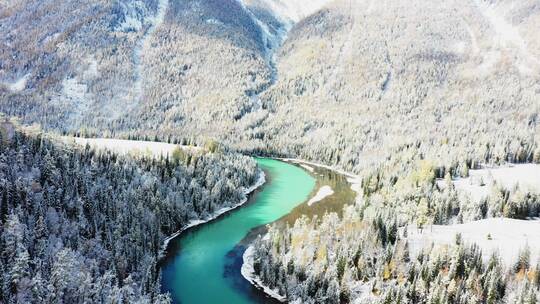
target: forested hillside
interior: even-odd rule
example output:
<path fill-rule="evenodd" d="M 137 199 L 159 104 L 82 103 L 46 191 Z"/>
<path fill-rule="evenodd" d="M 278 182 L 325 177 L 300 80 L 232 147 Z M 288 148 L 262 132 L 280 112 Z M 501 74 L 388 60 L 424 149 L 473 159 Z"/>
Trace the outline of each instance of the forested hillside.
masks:
<path fill-rule="evenodd" d="M 345 167 L 353 171 L 404 150 L 406 146 L 416 145 L 426 156 L 444 159 L 471 156 L 482 158 L 484 153 L 515 153 L 521 147 L 530 152 L 539 141 L 538 122 L 540 90 L 540 42 L 537 35 L 532 34 L 532 24 L 539 24 L 540 12 L 535 1 L 392 1 L 337 1 L 318 13 L 303 20 L 292 29 L 278 56 L 279 81 L 261 98 L 268 109 L 268 117 L 259 129 L 270 139 L 269 147 L 279 147 L 280 151 Z"/>
<path fill-rule="evenodd" d="M 65 3 L 60 10 L 56 2 L 5 2 L 1 18 L 2 65 L 0 69 L 0 110 L 21 117 L 25 123 L 38 122 L 47 129 L 103 136 L 126 137 L 192 138 L 200 143 L 212 138 L 240 150 L 300 157 L 335 165 L 354 171 L 416 144 L 427 156 L 451 162 L 466 158 L 482 158 L 487 153 L 511 160 L 519 153 L 530 155 L 536 148 L 538 140 L 540 41 L 533 31 L 540 17 L 535 1 L 408 1 L 318 1 L 299 7 L 288 2 L 274 2 L 221 0 L 168 2 L 164 0 L 102 2 L 80 5 L 75 1 Z"/>
<path fill-rule="evenodd" d="M 41 134 L 30 135 L 13 128 L 10 123 L 2 123 L 0 143 L 0 249 L 0 303 L 166 303 L 169 299 L 160 294 L 159 275 L 156 265 L 164 240 L 192 221 L 206 218 L 219 209 L 236 205 L 245 198 L 244 190 L 256 181 L 258 174 L 255 162 L 249 158 L 237 155 L 205 154 L 186 158 L 134 159 L 63 144 Z"/>

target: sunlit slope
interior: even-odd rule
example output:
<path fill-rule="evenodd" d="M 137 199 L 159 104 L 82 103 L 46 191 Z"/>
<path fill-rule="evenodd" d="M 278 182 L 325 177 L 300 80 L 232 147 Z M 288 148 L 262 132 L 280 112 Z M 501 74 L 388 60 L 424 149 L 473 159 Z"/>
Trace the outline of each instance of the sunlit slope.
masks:
<path fill-rule="evenodd" d="M 279 81 L 263 97 L 270 114 L 263 127 L 269 137 L 274 137 L 274 145 L 283 145 L 287 142 L 296 142 L 285 149 L 303 156 L 354 166 L 372 159 L 377 159 L 389 152 L 419 142 L 430 145 L 428 153 L 444 159 L 452 149 L 452 155 L 471 153 L 482 154 L 488 143 L 502 154 L 506 151 L 517 150 L 522 142 L 531 142 L 535 135 L 540 105 L 540 59 L 539 38 L 532 25 L 538 22 L 540 9 L 531 2 L 435 1 L 338 1 L 316 14 L 305 19 L 293 28 L 279 54 L 278 61 Z"/>

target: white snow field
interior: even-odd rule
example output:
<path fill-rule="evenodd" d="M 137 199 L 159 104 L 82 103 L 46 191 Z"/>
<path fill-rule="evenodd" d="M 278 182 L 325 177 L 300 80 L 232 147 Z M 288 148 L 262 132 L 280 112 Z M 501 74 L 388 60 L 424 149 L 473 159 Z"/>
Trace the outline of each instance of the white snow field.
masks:
<path fill-rule="evenodd" d="M 540 256 L 540 220 L 521 220 L 505 218 L 491 218 L 462 224 L 448 225 L 437 225 L 429 226 L 421 231 L 414 226 L 409 226 L 407 239 L 409 242 L 410 253 L 414 256 L 418 255 L 422 249 L 434 244 L 436 248 L 442 249 L 447 245 L 454 244 L 456 233 L 461 233 L 463 241 L 467 244 L 475 243 L 481 248 L 484 260 L 488 260 L 493 252 L 498 252 L 503 262 L 508 266 L 516 262 L 519 252 L 527 246 L 529 246 L 531 254 L 531 261 L 536 262 Z"/>
<path fill-rule="evenodd" d="M 322 186 L 318 191 L 315 196 L 310 199 L 307 204 L 310 206 L 315 203 L 316 203 L 333 194 L 334 194 L 334 192 L 332 188 L 330 186 L 326 185 L 324 186 Z"/>
<path fill-rule="evenodd" d="M 300 166 L 311 173 L 314 173 L 314 168 L 308 165 L 302 164 L 300 164 Z"/>
<path fill-rule="evenodd" d="M 5 84 L 7 87 L 9 91 L 14 92 L 14 93 L 23 91 L 26 87 L 26 85 L 28 78 L 32 75 L 30 74 L 26 74 L 15 81 L 11 83 L 7 83 Z"/>
<path fill-rule="evenodd" d="M 487 168 L 476 170 L 469 170 L 470 177 L 466 178 L 460 178 L 453 181 L 454 186 L 459 193 L 470 198 L 472 201 L 477 202 L 489 195 L 492 187 L 495 183 L 505 188 L 510 190 L 518 185 L 521 190 L 537 193 L 540 192 L 540 164 L 514 164 L 505 167 Z M 440 187 L 445 187 L 444 179 L 436 181 Z"/>
<path fill-rule="evenodd" d="M 100 150 L 109 150 L 121 154 L 155 156 L 155 157 L 171 155 L 176 148 L 179 147 L 186 151 L 193 152 L 201 151 L 202 149 L 198 147 L 176 145 L 167 143 L 146 141 L 127 140 L 117 139 L 95 138 L 63 137 L 67 141 L 71 140 L 80 145 L 89 145 L 93 148 Z"/>

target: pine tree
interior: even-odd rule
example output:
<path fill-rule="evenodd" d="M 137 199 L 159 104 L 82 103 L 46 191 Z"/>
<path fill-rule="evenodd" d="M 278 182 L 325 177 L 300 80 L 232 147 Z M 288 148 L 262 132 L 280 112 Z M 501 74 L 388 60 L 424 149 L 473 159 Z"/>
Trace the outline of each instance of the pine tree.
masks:
<path fill-rule="evenodd" d="M 514 271 L 517 273 L 521 271 L 527 271 L 530 267 L 530 251 L 529 246 L 526 246 L 525 248 L 520 251 L 519 255 L 518 260 L 514 266 Z"/>
<path fill-rule="evenodd" d="M 11 287 L 11 292 L 14 294 L 21 292 L 20 285 L 24 278 L 28 277 L 30 273 L 29 264 L 29 255 L 27 250 L 23 246 L 23 244 L 19 243 L 16 250 L 15 257 L 14 261 L 9 270 L 9 279 Z"/>
<path fill-rule="evenodd" d="M 2 196 L 0 208 L 0 224 L 2 224 L 2 226 L 5 224 L 8 216 L 8 203 L 7 190 L 4 189 L 4 191 L 2 191 Z"/>

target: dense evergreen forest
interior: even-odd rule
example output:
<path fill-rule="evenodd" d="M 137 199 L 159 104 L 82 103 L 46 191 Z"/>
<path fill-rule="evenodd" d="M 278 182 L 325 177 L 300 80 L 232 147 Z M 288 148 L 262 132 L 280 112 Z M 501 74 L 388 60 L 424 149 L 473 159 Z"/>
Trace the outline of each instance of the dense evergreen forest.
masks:
<path fill-rule="evenodd" d="M 403 303 L 457 303 L 461 304 L 484 303 L 512 303 L 531 304 L 538 303 L 540 294 L 540 264 L 530 260 L 530 252 L 525 248 L 513 264 L 506 268 L 495 253 L 486 262 L 482 258 L 481 250 L 474 244 L 463 244 L 458 233 L 454 244 L 441 251 L 428 247 L 414 258 L 409 254 L 406 230 L 398 230 L 395 221 L 391 218 L 379 217 L 373 220 L 359 220 L 357 212 L 350 209 L 341 221 L 333 214 L 324 217 L 321 222 L 304 218 L 285 231 L 272 230 L 265 240 L 259 239 L 253 247 L 258 258 L 254 268 L 267 285 L 285 295 L 293 303 Z"/>
<path fill-rule="evenodd" d="M 511 190 L 497 183 L 487 186 L 490 194 L 476 201 L 460 194 L 454 182 L 468 178 L 471 168 L 480 167 L 473 162 L 441 167 L 411 152 L 394 156 L 401 162 L 395 164 L 392 157 L 381 165 L 363 170 L 359 178 L 361 187 L 355 204 L 345 207 L 343 216 L 332 213 L 320 218 L 302 218 L 291 227 L 271 226 L 269 234 L 260 238 L 252 245 L 255 272 L 266 286 L 276 290 L 293 303 L 488 303 L 538 303 L 540 299 L 540 260 L 532 260 L 529 247 L 524 247 L 512 263 L 504 263 L 495 251 L 487 261 L 483 256 L 481 248 L 474 243 L 464 242 L 459 233 L 455 233 L 456 241 L 446 246 L 427 245 L 416 255 L 410 254 L 409 234 L 413 230 L 417 234 L 430 229 L 432 225 L 452 225 L 499 217 L 528 220 L 540 217 L 540 195 L 516 184 Z M 496 234 L 502 234 L 494 225 L 490 232 L 482 236 L 489 241 Z M 536 155 L 533 161 L 540 162 Z"/>
<path fill-rule="evenodd" d="M 219 209 L 237 204 L 245 198 L 244 189 L 255 182 L 258 174 L 255 162 L 247 157 L 226 154 L 202 154 L 185 160 L 169 158 L 154 159 L 150 158 L 132 159 L 105 152 L 96 152 L 87 147 L 83 149 L 58 143 L 43 134 L 28 135 L 5 123 L 2 127 L 0 142 L 0 249 L 0 303 L 168 303 L 168 298 L 160 293 L 159 274 L 156 263 L 165 238 L 173 234 L 192 220 L 205 218 Z"/>

